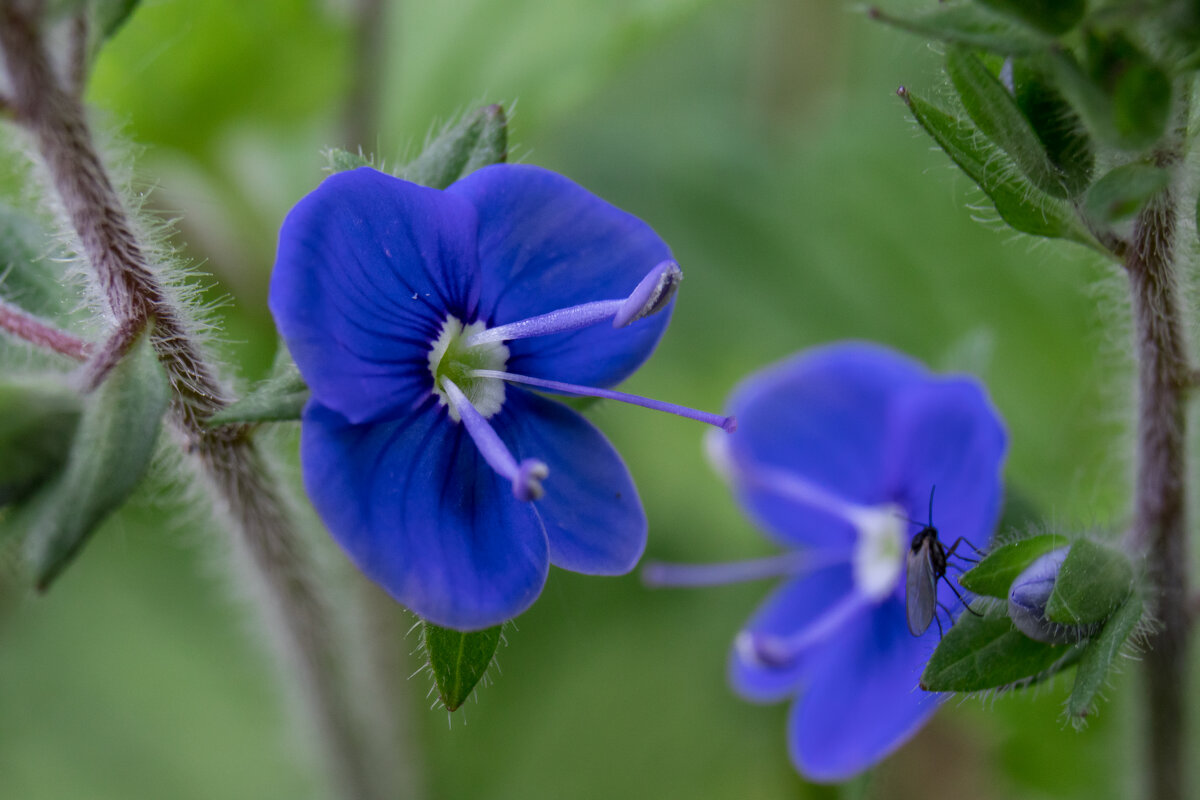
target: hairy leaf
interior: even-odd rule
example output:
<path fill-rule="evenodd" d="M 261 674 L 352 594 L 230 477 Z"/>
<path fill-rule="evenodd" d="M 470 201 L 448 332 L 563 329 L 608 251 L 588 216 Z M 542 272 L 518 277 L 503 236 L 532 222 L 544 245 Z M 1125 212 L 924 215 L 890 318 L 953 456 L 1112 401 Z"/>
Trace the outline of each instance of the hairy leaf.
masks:
<path fill-rule="evenodd" d="M 423 622 L 423 641 L 426 654 L 440 698 L 450 712 L 462 705 L 485 674 L 493 659 L 501 638 L 501 625 L 479 631 L 466 633 L 440 627 L 428 622 Z"/>
<path fill-rule="evenodd" d="M 977 565 L 958 578 L 960 585 L 975 594 L 1006 600 L 1012 583 L 1026 567 L 1043 554 L 1070 544 L 1066 537 L 1055 534 L 1043 534 L 1022 539 L 1005 544 L 988 553 Z"/>
<path fill-rule="evenodd" d="M 507 119 L 503 108 L 498 105 L 490 105 L 470 113 L 427 144 L 422 153 L 399 172 L 399 177 L 433 188 L 443 189 L 478 168 L 505 161 L 507 157 Z"/>
<path fill-rule="evenodd" d="M 1077 220 L 1073 211 L 1068 205 L 1045 194 L 1019 175 L 1015 164 L 966 120 L 958 119 L 902 88 L 900 92 L 918 122 L 961 169 L 977 183 L 993 202 L 998 213 L 1013 229 L 1034 235 L 1050 238 L 1066 238 L 1098 249 L 1102 249 Z"/>
<path fill-rule="evenodd" d="M 1143 163 L 1132 163 L 1115 168 L 1099 179 L 1088 191 L 1084 199 L 1084 211 L 1097 225 L 1106 226 L 1136 215 L 1153 195 L 1165 188 L 1170 183 L 1170 174 L 1166 169 Z"/>
<path fill-rule="evenodd" d="M 19 500 L 35 488 L 65 462 L 74 436 L 81 409 L 81 398 L 60 380 L 51 377 L 31 376 L 9 378 L 0 383 L 0 505 Z"/>
<path fill-rule="evenodd" d="M 1047 40 L 1005 18 L 973 5 L 944 3 L 929 11 L 909 16 L 892 15 L 872 6 L 869 12 L 871 17 L 892 26 L 921 36 L 940 41 L 963 44 L 1006 55 L 1016 55 L 1037 52 L 1046 46 Z"/>
<path fill-rule="evenodd" d="M 1053 196 L 1063 198 L 1069 195 L 1063 174 L 1051 161 L 1041 140 L 1009 91 L 969 50 L 961 46 L 952 46 L 947 49 L 945 66 L 966 112 L 982 132 L 1003 151 L 1009 155 L 1020 170 L 1036 187 Z"/>
<path fill-rule="evenodd" d="M 1079 539 L 1074 542 L 1058 573 L 1052 592 L 1046 606 L 1045 616 L 1049 621 L 1073 625 L 1084 625 L 1105 621 L 1126 599 L 1132 590 L 1133 570 L 1128 558 L 1124 554 L 1086 539 Z"/>
<path fill-rule="evenodd" d="M 1058 671 L 1073 661 L 1082 645 L 1050 645 L 1034 641 L 1016 630 L 1001 604 L 990 604 L 981 617 L 965 612 L 942 639 L 926 667 L 921 679 L 921 688 L 932 691 L 974 692 L 997 688 L 1042 677 L 1047 673 Z"/>
<path fill-rule="evenodd" d="M 1048 34 L 1061 35 L 1071 30 L 1082 20 L 1087 6 L 1086 0 L 975 0 L 982 6 L 1010 16 Z"/>
<path fill-rule="evenodd" d="M 45 589 L 71 560 L 108 515 L 122 505 L 142 479 L 149 467 L 168 398 L 167 379 L 149 344 L 145 334 L 99 388 L 87 398 L 66 464 L 56 479 L 47 483 L 17 507 L 4 523 L 10 533 L 24 537 L 24 549 L 39 589 Z"/>
<path fill-rule="evenodd" d="M 1103 628 L 1089 643 L 1080 658 L 1072 691 L 1067 704 L 1068 715 L 1078 718 L 1086 717 L 1093 707 L 1096 696 L 1112 669 L 1115 661 L 1142 617 L 1143 605 L 1141 597 L 1134 592 L 1105 623 Z"/>

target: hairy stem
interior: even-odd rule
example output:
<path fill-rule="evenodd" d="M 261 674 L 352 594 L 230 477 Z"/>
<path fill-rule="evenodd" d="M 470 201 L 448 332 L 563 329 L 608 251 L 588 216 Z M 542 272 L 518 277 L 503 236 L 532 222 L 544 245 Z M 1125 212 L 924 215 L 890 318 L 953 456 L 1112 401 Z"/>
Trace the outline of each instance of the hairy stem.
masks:
<path fill-rule="evenodd" d="M 48 349 L 78 361 L 87 359 L 91 350 L 91 344 L 69 333 L 42 321 L 21 309 L 0 299 L 0 329 L 13 336 L 39 347 Z"/>
<path fill-rule="evenodd" d="M 153 270 L 95 148 L 79 97 L 60 83 L 51 66 L 40 27 L 42 5 L 34 0 L 0 0 L 0 43 L 17 120 L 28 130 L 45 164 L 52 185 L 120 331 L 141 330 L 152 324 L 151 341 L 173 387 L 172 421 L 218 510 L 224 514 L 236 553 L 244 554 L 245 572 L 278 648 L 280 659 L 290 669 L 338 791 L 347 799 L 391 797 L 388 788 L 373 778 L 357 725 L 344 696 L 330 611 L 325 605 L 308 556 L 290 524 L 284 506 L 245 427 L 205 428 L 205 420 L 228 402 L 224 388 Z"/>
<path fill-rule="evenodd" d="M 1149 606 L 1160 625 L 1143 660 L 1147 723 L 1145 740 L 1148 775 L 1147 797 L 1157 800 L 1184 800 L 1188 795 L 1186 785 L 1188 609 L 1186 503 L 1186 391 L 1193 375 L 1187 355 L 1179 289 L 1173 270 L 1173 250 L 1176 231 L 1176 204 L 1171 192 L 1162 192 L 1140 213 L 1124 262 L 1130 283 L 1134 318 L 1138 376 L 1137 466 L 1132 541 L 1137 551 L 1144 554 L 1152 592 Z"/>

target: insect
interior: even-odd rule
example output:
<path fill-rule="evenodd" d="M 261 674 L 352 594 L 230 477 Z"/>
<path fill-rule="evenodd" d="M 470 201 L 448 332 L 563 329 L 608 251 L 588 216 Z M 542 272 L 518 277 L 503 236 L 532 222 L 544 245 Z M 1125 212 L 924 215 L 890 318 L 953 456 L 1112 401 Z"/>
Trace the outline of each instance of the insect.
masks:
<path fill-rule="evenodd" d="M 908 520 L 923 527 L 912 539 L 907 558 L 906 601 L 907 624 L 912 635 L 919 636 L 925 632 L 933 621 L 937 622 L 940 635 L 942 631 L 941 623 L 935 614 L 939 606 L 949 614 L 949 610 L 937 601 L 937 582 L 943 579 L 966 609 L 974 614 L 979 615 L 968 605 L 952 582 L 946 578 L 948 560 L 963 542 L 981 555 L 983 554 L 968 541 L 960 536 L 947 550 L 939 539 L 939 533 L 932 521 L 932 511 L 935 486 L 931 489 L 927 523 Z M 959 555 L 964 560 L 975 561 L 965 556 Z"/>

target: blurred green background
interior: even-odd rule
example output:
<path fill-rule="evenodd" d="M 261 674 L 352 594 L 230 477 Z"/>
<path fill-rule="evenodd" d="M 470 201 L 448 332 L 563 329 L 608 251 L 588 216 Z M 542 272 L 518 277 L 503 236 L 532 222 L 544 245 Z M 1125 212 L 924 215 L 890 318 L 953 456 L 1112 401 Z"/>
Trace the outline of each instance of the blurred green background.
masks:
<path fill-rule="evenodd" d="M 265 373 L 275 342 L 264 298 L 279 223 L 287 209 L 322 178 L 323 146 L 345 144 L 346 96 L 366 88 L 370 149 L 392 164 L 416 152 L 427 134 L 465 110 L 490 101 L 510 107 L 513 158 L 558 170 L 651 223 L 672 246 L 687 275 L 670 330 L 652 361 L 626 385 L 633 391 L 715 410 L 742 376 L 798 349 L 843 337 L 884 341 L 939 368 L 973 371 L 987 383 L 1012 432 L 1008 473 L 1053 523 L 1071 528 L 1120 527 L 1125 507 L 1131 400 L 1122 284 L 1116 270 L 1070 245 L 1041 244 L 1001 229 L 987 204 L 912 125 L 894 91 L 901 82 L 937 92 L 939 56 L 918 39 L 874 25 L 850 5 L 820 0 L 450 0 L 385 4 L 380 59 L 356 69 L 363 47 L 350 0 L 146 0 L 100 56 L 88 97 L 157 215 L 180 220 L 173 242 L 198 269 L 222 327 L 219 348 L 236 365 L 243 385 Z M 298 740 L 251 614 L 229 595 L 220 535 L 199 522 L 204 516 L 170 496 L 144 498 L 111 522 L 48 596 L 23 598 L 0 615 L 0 798 L 313 798 L 320 785 Z M 687 591 L 645 590 L 636 577 L 601 579 L 554 572 L 540 601 L 508 633 L 493 683 L 452 717 L 431 708 L 424 674 L 406 681 L 420 782 L 429 798 L 795 798 L 840 796 L 838 788 L 806 786 L 786 761 L 785 704 L 755 707 L 736 698 L 725 684 L 725 661 L 733 636 L 770 587 L 765 584 Z M 1034 692 L 950 702 L 921 734 L 846 795 L 886 798 L 1122 797 L 1134 793 L 1136 677 L 1129 668 L 1087 730 L 1077 734 L 1061 720 L 1066 681 Z M 637 480 L 651 524 L 648 558 L 691 562 L 739 558 L 771 552 L 703 460 L 698 426 L 625 407 L 596 405 L 590 414 L 618 445 Z M 417 670 L 416 638 L 395 630 L 405 676 Z"/>

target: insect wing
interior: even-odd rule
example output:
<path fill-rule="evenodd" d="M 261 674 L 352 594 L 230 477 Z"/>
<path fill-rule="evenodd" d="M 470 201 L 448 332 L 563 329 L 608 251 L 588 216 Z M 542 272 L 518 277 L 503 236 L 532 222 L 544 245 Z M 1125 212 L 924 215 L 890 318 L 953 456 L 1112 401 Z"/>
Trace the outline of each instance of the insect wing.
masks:
<path fill-rule="evenodd" d="M 937 599 L 936 586 L 936 577 L 932 561 L 932 547 L 931 540 L 926 540 L 915 550 L 910 549 L 907 556 L 906 599 L 907 624 L 911 634 L 917 636 L 922 635 L 932 622 Z"/>

